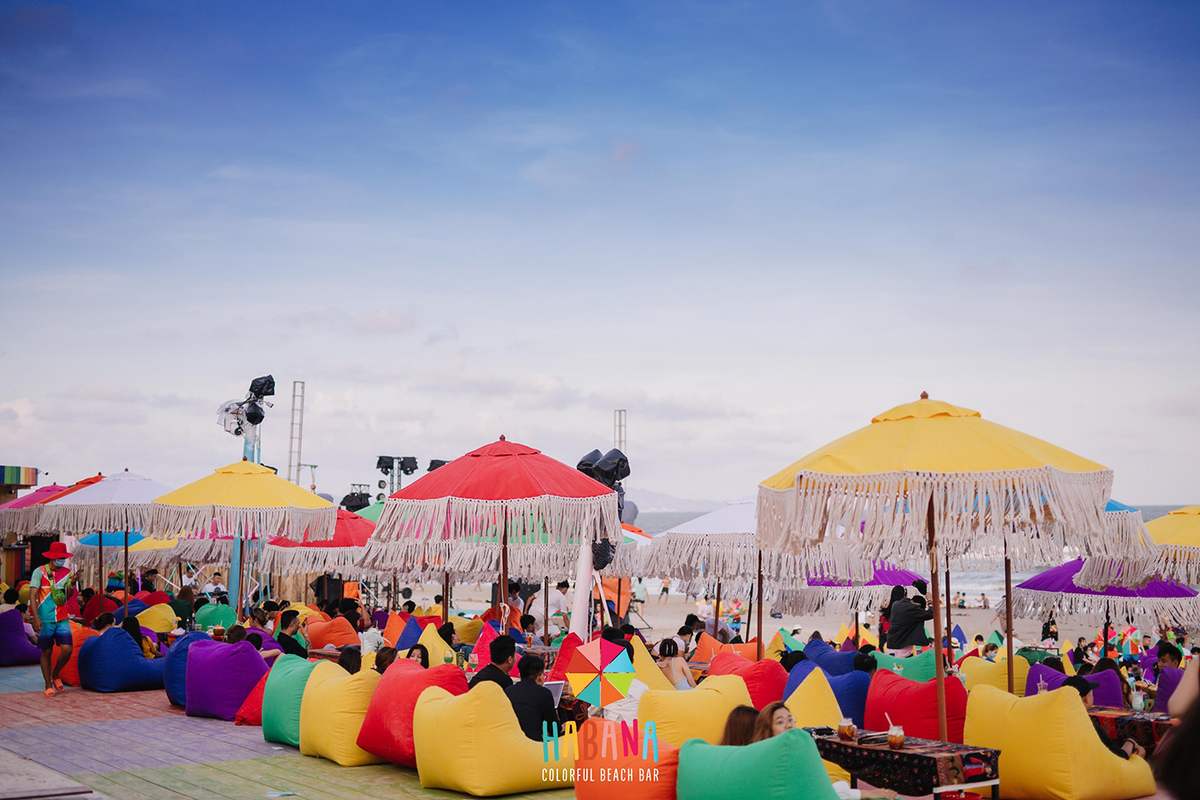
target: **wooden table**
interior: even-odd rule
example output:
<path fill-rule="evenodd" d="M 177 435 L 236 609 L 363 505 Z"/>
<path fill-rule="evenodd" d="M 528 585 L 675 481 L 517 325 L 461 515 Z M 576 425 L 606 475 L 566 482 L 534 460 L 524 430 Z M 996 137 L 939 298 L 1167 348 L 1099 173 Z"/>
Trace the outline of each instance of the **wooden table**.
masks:
<path fill-rule="evenodd" d="M 999 799 L 999 750 L 910 737 L 901 749 L 893 750 L 888 747 L 885 733 L 860 732 L 854 741 L 843 740 L 827 728 L 806 728 L 812 736 L 822 758 L 838 765 L 850 773 L 852 787 L 861 779 L 881 788 L 890 789 L 904 795 L 921 796 L 931 794 L 935 796 L 952 791 L 977 790 L 990 787 L 993 800 Z"/>
<path fill-rule="evenodd" d="M 1131 739 L 1144 748 L 1148 757 L 1152 756 L 1156 747 L 1173 725 L 1169 714 L 1152 712 L 1134 712 L 1123 709 L 1114 709 L 1093 707 L 1088 710 L 1089 716 L 1098 723 L 1108 736 L 1118 742 Z"/>

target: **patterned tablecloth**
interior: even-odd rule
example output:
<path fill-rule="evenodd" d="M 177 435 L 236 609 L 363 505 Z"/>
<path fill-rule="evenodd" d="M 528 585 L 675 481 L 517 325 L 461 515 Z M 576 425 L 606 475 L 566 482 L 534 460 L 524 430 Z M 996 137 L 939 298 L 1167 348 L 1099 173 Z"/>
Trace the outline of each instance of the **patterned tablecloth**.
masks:
<path fill-rule="evenodd" d="M 826 735 L 809 728 L 822 758 L 839 765 L 857 778 L 878 787 L 891 789 L 902 794 L 919 796 L 931 794 L 935 788 L 995 780 L 999 777 L 998 761 L 1000 750 L 909 737 L 901 750 L 893 750 L 888 747 L 885 734 L 860 732 L 857 741 L 842 740 L 835 733 Z"/>
<path fill-rule="evenodd" d="M 1130 739 L 1136 742 L 1146 750 L 1147 756 L 1151 756 L 1157 746 L 1172 727 L 1170 716 L 1164 713 L 1144 712 L 1133 712 L 1121 709 L 1091 708 L 1087 712 L 1096 721 L 1109 737 L 1119 742 Z"/>

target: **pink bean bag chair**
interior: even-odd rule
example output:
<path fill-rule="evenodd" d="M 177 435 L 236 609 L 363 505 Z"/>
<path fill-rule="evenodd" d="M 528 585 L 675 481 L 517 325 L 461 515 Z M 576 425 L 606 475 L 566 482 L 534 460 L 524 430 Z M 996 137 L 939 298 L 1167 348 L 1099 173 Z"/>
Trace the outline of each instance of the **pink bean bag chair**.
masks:
<path fill-rule="evenodd" d="M 416 754 L 413 727 L 415 709 L 420 695 L 431 686 L 438 686 L 453 695 L 465 694 L 468 686 L 464 672 L 453 664 L 443 664 L 424 669 L 417 663 L 407 660 L 397 660 L 388 667 L 381 679 L 371 700 L 357 737 L 358 746 L 369 753 L 397 764 L 416 768 Z"/>
<path fill-rule="evenodd" d="M 915 682 L 884 669 L 875 670 L 867 694 L 864 727 L 872 731 L 885 731 L 889 728 L 885 712 L 894 723 L 903 727 L 906 735 L 920 738 L 939 739 L 935 681 Z M 949 741 L 962 744 L 966 716 L 967 692 L 961 681 L 956 678 L 948 677 L 945 682 L 946 703 Z"/>

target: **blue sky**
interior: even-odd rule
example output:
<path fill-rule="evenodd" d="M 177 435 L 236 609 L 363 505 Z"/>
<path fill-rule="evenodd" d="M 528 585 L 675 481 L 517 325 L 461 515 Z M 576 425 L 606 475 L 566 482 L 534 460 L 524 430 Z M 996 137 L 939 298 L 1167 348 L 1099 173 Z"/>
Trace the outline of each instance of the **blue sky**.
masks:
<path fill-rule="evenodd" d="M 1102 461 L 1117 470 L 1116 495 L 1130 502 L 1166 503 L 1200 499 L 1196 292 L 1200 287 L 1200 10 L 1189 4 L 720 3 L 620 4 L 145 3 L 0 6 L 0 309 L 6 332 L 0 344 L 0 462 L 42 465 L 57 478 L 126 467 L 181 483 L 239 451 L 213 424 L 213 409 L 263 371 L 310 382 L 305 460 L 318 463 L 321 487 L 338 495 L 384 452 L 449 458 L 503 432 L 568 460 L 611 440 L 611 409 L 629 407 L 633 484 L 686 497 L 729 498 L 748 494 L 763 476 L 923 390 Z M 283 397 L 265 431 L 266 461 L 285 463 L 287 399 Z"/>

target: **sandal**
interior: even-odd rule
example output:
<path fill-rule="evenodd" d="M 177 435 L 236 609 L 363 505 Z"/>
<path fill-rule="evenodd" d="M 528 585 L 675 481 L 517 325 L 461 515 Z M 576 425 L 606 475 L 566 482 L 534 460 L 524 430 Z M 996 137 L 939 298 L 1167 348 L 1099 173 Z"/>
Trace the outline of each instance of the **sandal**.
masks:
<path fill-rule="evenodd" d="M 53 685 L 56 692 L 65 692 L 65 687 L 63 681 L 59 678 L 55 678 L 53 681 Z"/>
<path fill-rule="evenodd" d="M 51 687 L 47 687 L 43 693 L 45 697 L 49 698 L 54 697 L 56 693 L 55 689 Z"/>

